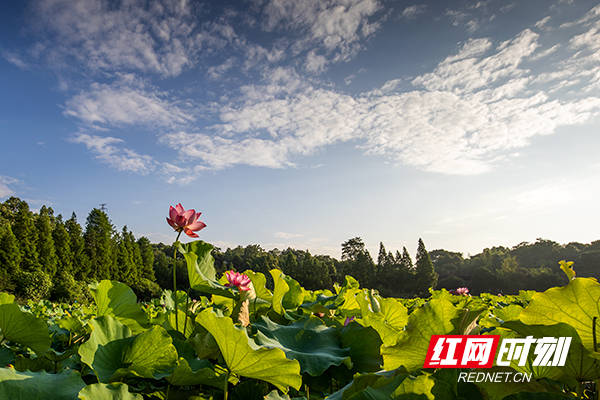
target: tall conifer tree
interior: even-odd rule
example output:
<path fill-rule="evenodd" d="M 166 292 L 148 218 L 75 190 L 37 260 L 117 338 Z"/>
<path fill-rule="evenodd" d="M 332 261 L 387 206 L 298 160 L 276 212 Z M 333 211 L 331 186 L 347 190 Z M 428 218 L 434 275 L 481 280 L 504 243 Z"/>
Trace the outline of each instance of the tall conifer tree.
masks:
<path fill-rule="evenodd" d="M 73 273 L 73 255 L 71 250 L 69 233 L 67 231 L 61 215 L 56 218 L 52 234 L 57 258 L 57 267 L 58 271 L 65 272 L 71 274 Z"/>
<path fill-rule="evenodd" d="M 86 221 L 86 228 L 84 236 L 85 250 L 90 262 L 90 278 L 99 280 L 111 278 L 111 273 L 114 269 L 114 265 L 116 258 L 115 244 L 113 240 L 114 229 L 106 213 L 99 209 L 95 208 L 90 211 Z"/>
<path fill-rule="evenodd" d="M 438 275 L 435 271 L 433 264 L 422 240 L 423 239 L 419 239 L 416 260 L 415 275 L 417 286 L 420 295 L 426 295 L 429 287 L 435 288 L 438 279 Z"/>
<path fill-rule="evenodd" d="M 21 258 L 21 254 L 19 250 L 17 240 L 13 233 L 9 223 L 4 221 L 0 223 L 0 291 L 14 289 L 14 274 L 19 268 Z"/>
<path fill-rule="evenodd" d="M 35 223 L 38 235 L 37 240 L 38 259 L 43 271 L 47 273 L 51 278 L 56 274 L 58 260 L 56 255 L 53 237 L 52 236 L 52 229 L 51 220 L 52 210 L 43 205 L 37 217 Z"/>
<path fill-rule="evenodd" d="M 69 235 L 69 244 L 72 257 L 71 262 L 73 276 L 78 280 L 87 281 L 92 272 L 90 268 L 89 258 L 88 257 L 85 250 L 85 244 L 81 227 L 77 221 L 76 214 L 72 213 L 72 217 L 65 222 L 65 228 Z"/>

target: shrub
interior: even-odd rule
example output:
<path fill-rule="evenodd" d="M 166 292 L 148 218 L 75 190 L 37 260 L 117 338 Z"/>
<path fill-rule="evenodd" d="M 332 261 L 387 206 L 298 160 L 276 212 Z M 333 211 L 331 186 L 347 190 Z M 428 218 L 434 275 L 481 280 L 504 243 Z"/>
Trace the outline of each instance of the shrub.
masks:
<path fill-rule="evenodd" d="M 62 302 L 70 302 L 77 301 L 81 303 L 87 303 L 90 298 L 89 292 L 87 286 L 84 282 L 76 281 L 72 275 L 65 271 L 61 271 L 56 275 L 54 280 L 55 282 L 51 292 L 51 296 L 52 300 Z"/>
<path fill-rule="evenodd" d="M 19 271 L 16 273 L 17 291 L 17 295 L 20 297 L 36 301 L 47 298 L 51 292 L 52 286 L 52 282 L 47 273 L 37 270 L 35 271 Z"/>
<path fill-rule="evenodd" d="M 162 291 L 160 287 L 157 283 L 153 282 L 146 278 L 142 278 L 135 282 L 132 286 L 132 288 L 140 301 L 148 301 L 154 298 L 160 297 Z"/>

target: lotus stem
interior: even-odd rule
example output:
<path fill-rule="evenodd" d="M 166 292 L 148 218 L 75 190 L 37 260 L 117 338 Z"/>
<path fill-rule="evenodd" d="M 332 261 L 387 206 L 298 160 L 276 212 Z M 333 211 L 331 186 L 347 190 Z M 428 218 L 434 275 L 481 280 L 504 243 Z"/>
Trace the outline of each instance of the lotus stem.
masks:
<path fill-rule="evenodd" d="M 598 318 L 597 316 L 594 316 L 592 321 L 593 345 L 594 352 L 597 352 L 597 345 L 596 328 L 596 322 Z"/>
<path fill-rule="evenodd" d="M 182 231 L 179 231 L 176 240 L 174 244 L 173 267 L 173 297 L 175 309 L 175 323 L 177 332 L 179 330 L 178 319 L 178 314 L 177 295 L 176 268 L 177 246 L 178 240 L 180 236 Z"/>
<path fill-rule="evenodd" d="M 223 390 L 224 390 L 224 395 L 223 399 L 226 400 L 228 400 L 228 381 L 230 373 L 229 370 L 228 370 L 225 378 Z"/>

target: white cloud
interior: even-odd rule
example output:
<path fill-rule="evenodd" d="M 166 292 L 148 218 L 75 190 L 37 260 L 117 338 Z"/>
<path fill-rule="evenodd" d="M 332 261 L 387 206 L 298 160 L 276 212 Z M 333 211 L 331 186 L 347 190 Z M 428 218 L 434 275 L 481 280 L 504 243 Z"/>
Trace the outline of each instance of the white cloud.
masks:
<path fill-rule="evenodd" d="M 0 198 L 8 197 L 11 196 L 15 194 L 15 192 L 10 186 L 14 184 L 18 184 L 19 180 L 16 179 L 8 176 L 1 176 L 0 174 Z"/>
<path fill-rule="evenodd" d="M 103 126 L 139 125 L 167 127 L 185 123 L 192 120 L 193 116 L 177 104 L 167 98 L 167 95 L 147 87 L 129 76 L 123 80 L 112 84 L 105 84 L 93 83 L 89 89 L 74 96 L 66 102 L 64 114 L 77 118 L 88 125 Z"/>
<path fill-rule="evenodd" d="M 67 55 L 80 61 L 92 70 L 106 71 L 111 72 L 115 70 L 132 70 L 155 73 L 164 76 L 175 76 L 195 64 L 201 51 L 218 45 L 228 40 L 215 30 L 199 26 L 197 19 L 197 5 L 185 0 L 160 0 L 149 2 L 138 0 L 130 0 L 116 3 L 104 1 L 88 0 L 73 1 L 67 0 L 41 0 L 36 3 L 37 21 L 48 30 L 52 45 L 46 48 L 50 58 Z"/>
<path fill-rule="evenodd" d="M 264 18 L 263 28 L 268 31 L 287 31 L 302 35 L 294 44 L 294 51 L 300 52 L 316 44 L 332 55 L 331 62 L 347 60 L 361 49 L 360 40 L 370 36 L 381 26 L 374 16 L 382 7 L 378 0 L 307 0 L 303 1 L 281 0 L 268 0 L 263 8 Z"/>
<path fill-rule="evenodd" d="M 327 59 L 321 55 L 317 55 L 314 50 L 309 52 L 306 58 L 306 62 L 305 67 L 310 72 L 320 73 L 324 70 L 327 63 Z"/>
<path fill-rule="evenodd" d="M 427 6 L 423 4 L 419 5 L 412 5 L 407 7 L 402 10 L 401 16 L 404 18 L 411 19 L 416 17 L 416 16 L 425 12 L 427 8 Z"/>
<path fill-rule="evenodd" d="M 275 232 L 274 235 L 274 237 L 281 239 L 288 239 L 299 238 L 304 236 L 303 234 L 284 232 Z"/>
<path fill-rule="evenodd" d="M 540 29 L 546 26 L 547 24 L 551 19 L 551 17 L 550 16 L 546 16 L 546 17 L 542 19 L 537 22 L 536 22 L 534 26 L 539 29 Z"/>
<path fill-rule="evenodd" d="M 473 39 L 463 44 L 456 54 L 446 58 L 431 72 L 417 77 L 412 81 L 416 90 L 402 91 L 396 81 L 384 84 L 382 89 L 355 96 L 340 93 L 329 87 L 323 88 L 302 80 L 290 69 L 280 69 L 269 74 L 271 81 L 261 85 L 249 85 L 241 88 L 242 98 L 222 108 L 219 122 L 203 133 L 180 132 L 164 135 L 161 140 L 188 158 L 197 160 L 207 167 L 218 169 L 240 164 L 277 168 L 294 165 L 294 157 L 310 154 L 328 145 L 352 141 L 369 154 L 383 155 L 401 163 L 429 171 L 451 174 L 471 174 L 485 172 L 520 148 L 528 145 L 535 136 L 553 134 L 558 127 L 583 123 L 600 114 L 600 97 L 584 96 L 560 100 L 551 96 L 553 85 L 547 90 L 537 84 L 537 74 L 526 65 L 537 53 L 539 35 L 527 29 L 510 39 L 494 46 L 490 39 Z M 585 78 L 587 71 L 581 69 L 573 72 Z M 560 71 L 562 64 L 558 63 L 553 71 Z M 587 83 L 594 82 L 588 75 Z"/>
<path fill-rule="evenodd" d="M 155 161 L 149 155 L 141 155 L 131 149 L 120 147 L 124 140 L 113 137 L 104 137 L 80 133 L 71 138 L 71 142 L 84 144 L 88 150 L 95 154 L 96 158 L 118 170 L 132 172 L 142 174 L 146 174 L 155 169 Z"/>
<path fill-rule="evenodd" d="M 20 69 L 24 70 L 29 68 L 29 65 L 17 54 L 13 52 L 7 51 L 6 51 L 2 53 L 3 58 L 4 58 L 10 63 L 14 65 Z"/>
<path fill-rule="evenodd" d="M 207 69 L 207 74 L 211 79 L 215 79 L 215 80 L 220 78 L 228 71 L 234 66 L 235 59 L 234 57 L 230 57 L 221 64 L 216 66 L 212 66 Z"/>

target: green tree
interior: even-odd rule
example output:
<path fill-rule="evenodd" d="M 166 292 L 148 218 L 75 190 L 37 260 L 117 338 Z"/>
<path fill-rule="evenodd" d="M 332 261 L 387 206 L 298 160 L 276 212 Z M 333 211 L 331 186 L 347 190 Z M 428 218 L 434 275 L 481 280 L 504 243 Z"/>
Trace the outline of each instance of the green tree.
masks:
<path fill-rule="evenodd" d="M 89 278 L 98 280 L 111 278 L 111 272 L 113 272 L 116 259 L 115 244 L 113 240 L 114 228 L 105 212 L 99 209 L 95 208 L 90 211 L 86 221 L 86 229 L 84 235 L 85 251 L 89 259 L 91 272 Z"/>
<path fill-rule="evenodd" d="M 82 229 L 77 220 L 76 214 L 72 213 L 72 217 L 65 222 L 65 228 L 69 236 L 69 245 L 72 257 L 71 261 L 72 269 L 72 273 L 75 279 L 79 281 L 88 281 L 88 277 L 92 276 L 89 259 L 86 252 Z"/>
<path fill-rule="evenodd" d="M 52 234 L 57 260 L 57 267 L 58 271 L 63 271 L 72 274 L 73 270 L 73 255 L 71 250 L 69 233 L 67 231 L 61 215 L 59 215 L 56 219 Z"/>
<path fill-rule="evenodd" d="M 401 264 L 401 268 L 409 272 L 414 272 L 414 268 L 413 264 L 412 259 L 406 248 L 407 247 L 403 247 L 403 251 L 399 264 Z M 398 257 L 399 253 L 397 253 Z"/>
<path fill-rule="evenodd" d="M 137 242 L 140 252 L 142 260 L 142 264 L 140 272 L 142 278 L 144 278 L 154 282 L 156 280 L 154 270 L 154 258 L 155 258 L 151 243 L 146 237 L 141 237 Z"/>
<path fill-rule="evenodd" d="M 434 268 L 433 264 L 422 240 L 423 239 L 419 239 L 416 260 L 415 276 L 416 288 L 419 295 L 426 295 L 428 291 L 428 288 L 435 288 L 437 283 L 438 276 Z"/>
<path fill-rule="evenodd" d="M 342 263 L 345 264 L 343 267 L 344 272 L 350 274 L 358 280 L 362 286 L 371 286 L 375 281 L 375 265 L 364 243 L 360 237 L 356 237 L 348 240 L 342 244 Z"/>
<path fill-rule="evenodd" d="M 17 240 L 21 257 L 21 269 L 33 271 L 39 269 L 38 252 L 36 245 L 37 239 L 37 233 L 32 212 L 30 211 L 27 203 L 15 197 L 10 197 L 4 204 L 3 211 L 5 215 L 11 222 L 11 228 Z"/>
<path fill-rule="evenodd" d="M 14 278 L 16 270 L 18 271 L 21 259 L 21 254 L 19 250 L 17 240 L 13 233 L 9 224 L 7 221 L 0 223 L 0 291 L 13 291 L 15 286 Z"/>
<path fill-rule="evenodd" d="M 43 205 L 36 219 L 35 224 L 37 231 L 37 240 L 38 260 L 43 271 L 52 279 L 56 273 L 57 269 L 58 259 L 56 255 L 54 242 L 52 232 L 53 230 L 51 220 L 52 210 Z"/>
<path fill-rule="evenodd" d="M 135 282 L 134 275 L 134 268 L 133 255 L 128 244 L 128 234 L 127 227 L 123 227 L 121 234 L 117 236 L 116 253 L 116 262 L 113 266 L 113 270 L 111 272 L 111 278 L 125 283 L 131 285 Z"/>

